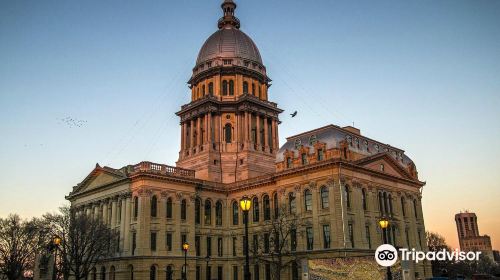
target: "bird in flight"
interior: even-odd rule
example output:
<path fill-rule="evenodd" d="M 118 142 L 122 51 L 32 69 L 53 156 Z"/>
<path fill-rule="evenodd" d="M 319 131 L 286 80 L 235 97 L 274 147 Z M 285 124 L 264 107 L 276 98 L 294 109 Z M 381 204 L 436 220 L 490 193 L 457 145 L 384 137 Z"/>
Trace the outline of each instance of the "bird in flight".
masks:
<path fill-rule="evenodd" d="M 297 115 L 297 111 L 294 111 L 294 112 L 290 114 L 292 118 L 296 116 Z"/>

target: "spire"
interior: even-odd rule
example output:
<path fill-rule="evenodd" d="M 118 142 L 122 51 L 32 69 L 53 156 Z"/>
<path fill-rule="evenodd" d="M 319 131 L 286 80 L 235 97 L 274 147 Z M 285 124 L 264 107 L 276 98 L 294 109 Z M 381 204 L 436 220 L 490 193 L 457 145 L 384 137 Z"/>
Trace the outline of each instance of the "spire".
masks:
<path fill-rule="evenodd" d="M 237 6 L 232 0 L 224 0 L 224 1 L 221 5 L 221 7 L 223 11 L 223 17 L 219 19 L 218 23 L 218 27 L 219 29 L 226 28 L 234 28 L 239 29 L 240 27 L 240 23 L 239 19 L 234 16 L 234 12 Z"/>

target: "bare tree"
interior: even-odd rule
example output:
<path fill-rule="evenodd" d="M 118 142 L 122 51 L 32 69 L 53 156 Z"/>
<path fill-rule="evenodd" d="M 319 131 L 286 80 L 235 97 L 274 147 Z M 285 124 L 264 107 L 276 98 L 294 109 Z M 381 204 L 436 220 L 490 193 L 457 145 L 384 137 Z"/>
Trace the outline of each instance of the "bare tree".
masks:
<path fill-rule="evenodd" d="M 249 244 L 251 249 L 249 250 L 257 261 L 266 264 L 270 265 L 271 271 L 272 279 L 276 280 L 280 280 L 282 272 L 285 269 L 293 263 L 298 261 L 296 252 L 297 240 L 300 233 L 298 230 L 298 217 L 295 213 L 291 211 L 283 204 L 275 212 L 273 217 L 269 220 L 264 228 L 264 233 L 260 235 L 257 241 L 253 240 L 254 244 Z"/>
<path fill-rule="evenodd" d="M 95 266 L 97 262 L 110 256 L 117 250 L 117 236 L 116 232 L 107 227 L 100 219 L 95 219 L 85 214 L 76 214 L 70 207 L 62 207 L 59 214 L 48 214 L 44 216 L 48 223 L 53 235 L 60 237 L 61 243 L 57 248 L 59 257 L 57 263 L 58 270 L 65 280 L 71 278 L 78 280 L 86 278 Z"/>
<path fill-rule="evenodd" d="M 36 219 L 29 221 L 24 221 L 17 215 L 10 215 L 5 219 L 0 219 L 0 275 L 4 275 L 7 279 L 12 280 L 19 279 L 24 273 L 33 269 L 36 255 L 46 243 L 47 234 L 40 225 L 40 221 Z"/>

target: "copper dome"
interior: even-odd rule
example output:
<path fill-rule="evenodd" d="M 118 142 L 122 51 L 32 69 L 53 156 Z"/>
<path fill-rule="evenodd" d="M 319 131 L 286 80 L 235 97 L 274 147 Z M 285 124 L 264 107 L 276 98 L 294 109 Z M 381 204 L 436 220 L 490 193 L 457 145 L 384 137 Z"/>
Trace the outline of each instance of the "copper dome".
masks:
<path fill-rule="evenodd" d="M 232 26 L 227 26 L 221 29 L 220 29 L 210 36 L 203 45 L 199 52 L 196 64 L 198 65 L 201 63 L 217 58 L 232 58 L 247 60 L 252 62 L 256 62 L 262 65 L 262 60 L 259 51 L 257 47 L 250 37 L 240 30 Z"/>

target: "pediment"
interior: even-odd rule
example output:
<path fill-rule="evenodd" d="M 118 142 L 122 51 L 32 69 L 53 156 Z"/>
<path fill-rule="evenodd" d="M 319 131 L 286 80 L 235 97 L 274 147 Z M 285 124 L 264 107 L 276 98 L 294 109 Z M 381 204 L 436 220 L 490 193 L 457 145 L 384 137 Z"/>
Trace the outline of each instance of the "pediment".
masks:
<path fill-rule="evenodd" d="M 106 167 L 100 167 L 98 164 L 82 182 L 77 185 L 73 193 L 73 194 L 80 193 L 92 190 L 121 180 L 127 178 L 126 174 L 122 173 L 121 171 Z"/>
<path fill-rule="evenodd" d="M 407 170 L 399 163 L 394 160 L 391 156 L 386 153 L 382 153 L 356 161 L 356 164 L 362 167 L 378 172 L 405 179 L 414 180 Z"/>

